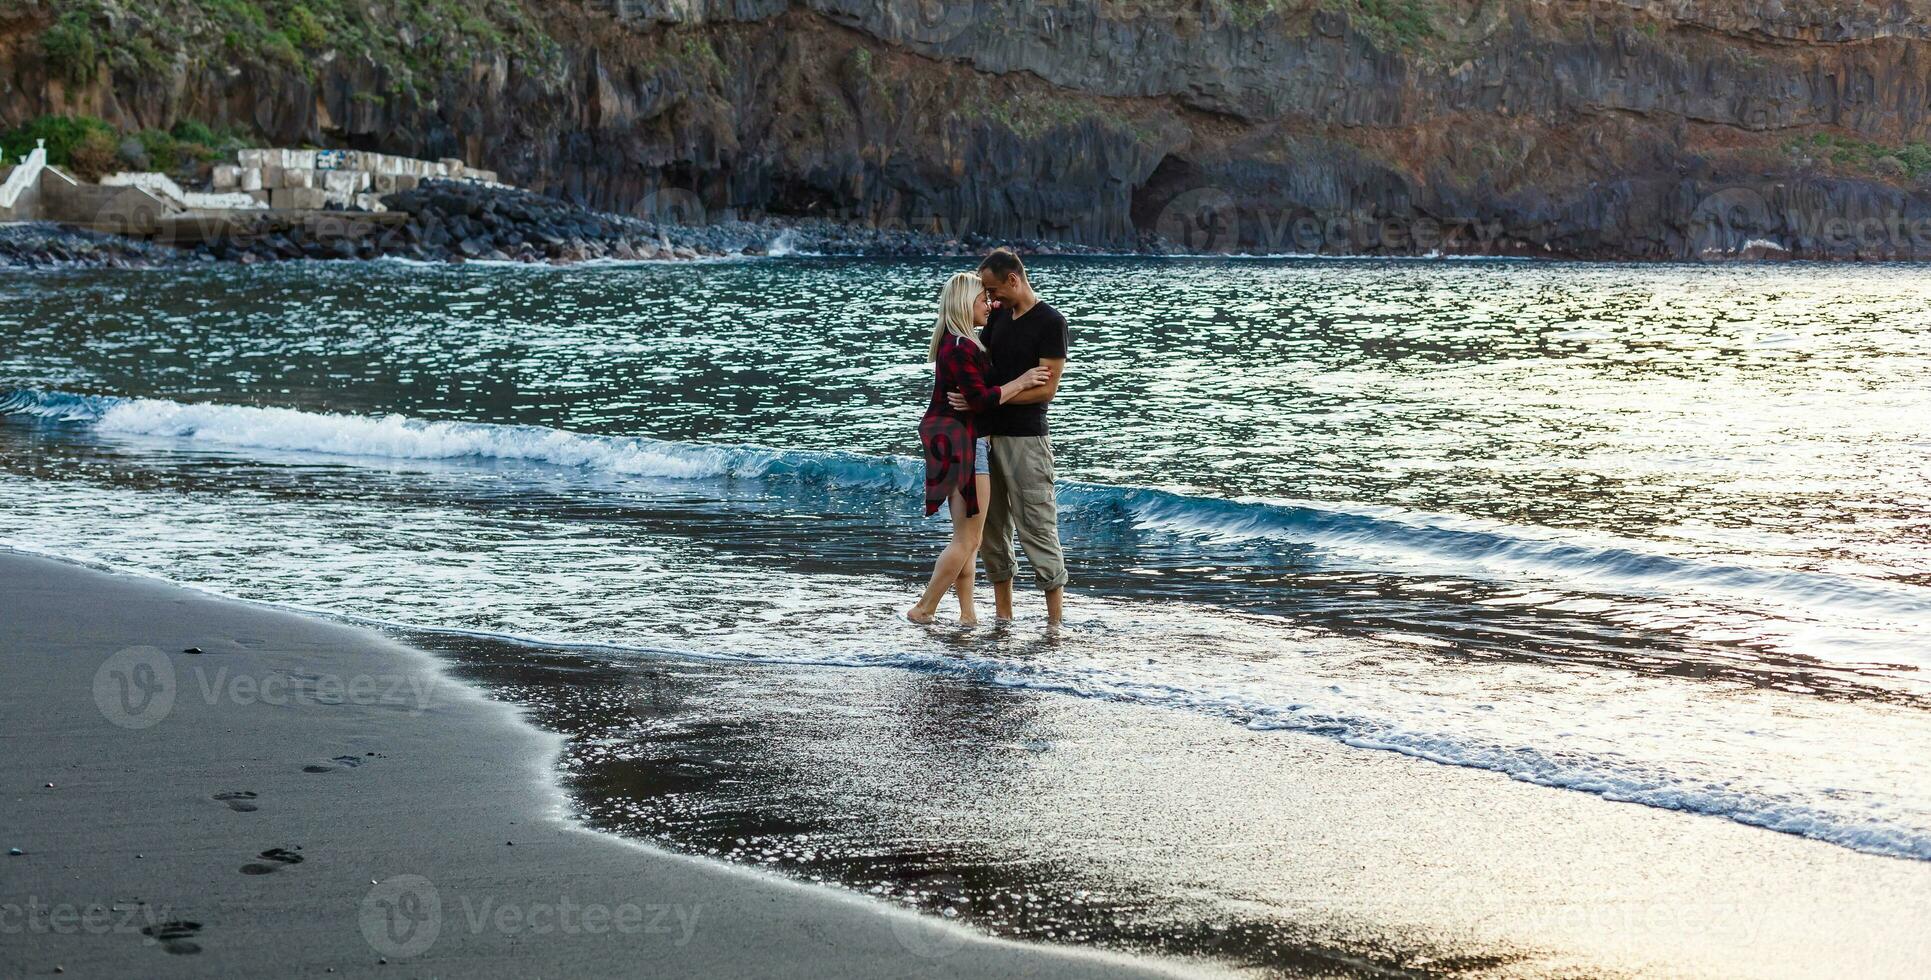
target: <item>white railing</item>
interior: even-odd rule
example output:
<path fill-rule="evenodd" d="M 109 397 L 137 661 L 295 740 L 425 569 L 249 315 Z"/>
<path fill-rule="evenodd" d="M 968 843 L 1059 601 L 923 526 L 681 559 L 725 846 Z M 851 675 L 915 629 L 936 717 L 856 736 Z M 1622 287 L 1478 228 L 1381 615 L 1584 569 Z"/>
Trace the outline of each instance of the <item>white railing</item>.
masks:
<path fill-rule="evenodd" d="M 0 209 L 11 209 L 26 190 L 36 185 L 46 162 L 44 140 L 36 140 L 37 147 L 24 156 L 20 165 L 11 172 L 4 184 L 0 184 Z"/>

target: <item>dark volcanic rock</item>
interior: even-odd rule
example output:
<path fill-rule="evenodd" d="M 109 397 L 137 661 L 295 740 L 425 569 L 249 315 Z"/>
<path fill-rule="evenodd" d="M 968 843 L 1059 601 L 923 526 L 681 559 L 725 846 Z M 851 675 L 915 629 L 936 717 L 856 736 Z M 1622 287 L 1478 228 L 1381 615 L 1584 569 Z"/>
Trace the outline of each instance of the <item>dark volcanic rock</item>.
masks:
<path fill-rule="evenodd" d="M 113 235 L 80 230 L 45 222 L 0 224 L 0 268 L 89 267 L 147 267 L 177 263 L 188 259 L 188 254 L 175 249 Z"/>
<path fill-rule="evenodd" d="M 527 191 L 451 181 L 430 181 L 412 190 L 385 196 L 385 207 L 411 215 L 390 250 L 401 254 L 525 261 L 574 262 L 598 258 L 638 260 L 801 253 L 810 254 L 884 256 L 976 253 L 989 247 L 990 239 L 964 240 L 902 228 L 861 226 L 824 219 L 793 220 L 769 217 L 754 221 L 736 220 L 699 226 L 677 225 L 600 212 Z M 1021 240 L 1007 243 L 1027 251 L 1091 251 L 1089 247 L 1058 242 Z M 408 243 L 421 242 L 420 254 Z"/>
<path fill-rule="evenodd" d="M 833 253 L 972 252 L 994 243 L 1203 251 L 1456 252 L 1658 258 L 1760 253 L 1826 257 L 1923 255 L 1919 157 L 1903 151 L 1931 135 L 1931 0 L 1635 0 L 1554 4 L 1536 0 L 1279 0 L 1067 0 L 1023 4 L 913 0 L 571 0 L 518 6 L 555 49 L 554 60 L 486 50 L 441 77 L 395 86 L 396 67 L 345 54 L 296 66 L 209 52 L 146 69 L 114 67 L 83 87 L 58 81 L 34 42 L 38 13 L 0 27 L 0 127 L 84 104 L 129 130 L 190 118 L 246 125 L 278 145 L 350 146 L 489 166 L 539 198 L 497 201 L 449 187 L 413 209 L 441 216 L 415 238 L 431 256 L 474 238 L 505 254 L 557 259 L 611 254 L 619 238 L 706 255 L 765 245 L 795 224 L 797 249 Z M 411 8 L 378 5 L 364 29 L 395 34 Z M 1819 134 L 1875 150 L 1847 155 L 1800 148 Z M 665 226 L 637 237 L 626 220 Z M 596 210 L 560 212 L 546 198 Z"/>
<path fill-rule="evenodd" d="M 496 51 L 399 88 L 392 67 L 347 54 L 295 67 L 240 58 L 179 58 L 164 68 L 112 68 L 81 88 L 55 79 L 27 30 L 0 20 L 0 126 L 85 104 L 128 130 L 192 118 L 245 125 L 281 146 L 307 143 L 469 159 L 536 193 L 496 198 L 463 185 L 425 185 L 404 209 L 429 219 L 401 234 L 426 257 L 499 253 L 529 260 L 723 253 L 791 250 L 838 255 L 973 253 L 1000 242 L 1031 249 L 1365 253 L 1494 253 L 1614 259 L 1931 257 L 1919 146 L 1931 138 L 1931 0 L 1628 0 L 1567 5 L 1538 0 L 1279 0 L 1055 0 L 1042 5 L 918 0 L 632 0 L 625 2 L 522 4 L 559 56 L 527 61 Z M 1854 143 L 1857 152 L 1805 149 L 1815 137 Z"/>

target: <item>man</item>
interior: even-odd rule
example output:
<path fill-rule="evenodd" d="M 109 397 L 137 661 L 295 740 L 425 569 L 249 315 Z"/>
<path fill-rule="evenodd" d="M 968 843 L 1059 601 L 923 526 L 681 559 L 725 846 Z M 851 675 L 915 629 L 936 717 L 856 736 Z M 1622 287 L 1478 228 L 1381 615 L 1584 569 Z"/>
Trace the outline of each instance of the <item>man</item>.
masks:
<path fill-rule="evenodd" d="M 978 270 L 989 299 L 996 304 L 981 335 L 994 366 L 989 382 L 999 386 L 1035 367 L 1045 367 L 1050 375 L 1046 383 L 1025 391 L 979 418 L 979 433 L 993 437 L 989 469 L 992 484 L 980 554 L 995 592 L 996 615 L 1001 619 L 1012 619 L 1012 583 L 1017 570 L 1013 539 L 1015 531 L 1046 599 L 1049 624 L 1061 621 L 1063 590 L 1068 578 L 1057 530 L 1054 460 L 1046 422 L 1047 406 L 1056 394 L 1067 355 L 1069 338 L 1066 318 L 1035 294 L 1019 256 L 1000 248 L 987 256 Z M 966 410 L 961 394 L 947 396 L 955 409 Z"/>

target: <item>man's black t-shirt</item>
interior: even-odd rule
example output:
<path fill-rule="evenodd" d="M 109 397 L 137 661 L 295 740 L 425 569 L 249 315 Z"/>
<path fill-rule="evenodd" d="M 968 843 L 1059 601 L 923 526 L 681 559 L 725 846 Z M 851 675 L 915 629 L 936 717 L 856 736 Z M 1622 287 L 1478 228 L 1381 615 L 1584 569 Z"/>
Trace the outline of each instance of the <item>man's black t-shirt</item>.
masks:
<path fill-rule="evenodd" d="M 1039 364 L 1040 359 L 1065 359 L 1068 353 L 1069 333 L 1066 319 L 1045 301 L 1038 301 L 1022 316 L 1013 319 L 1009 309 L 1003 307 L 993 310 L 981 335 L 992 360 L 993 370 L 988 380 L 1002 386 Z M 1047 436 L 1047 402 L 1032 404 L 1003 405 L 983 414 L 978 421 L 980 433 L 995 436 Z"/>

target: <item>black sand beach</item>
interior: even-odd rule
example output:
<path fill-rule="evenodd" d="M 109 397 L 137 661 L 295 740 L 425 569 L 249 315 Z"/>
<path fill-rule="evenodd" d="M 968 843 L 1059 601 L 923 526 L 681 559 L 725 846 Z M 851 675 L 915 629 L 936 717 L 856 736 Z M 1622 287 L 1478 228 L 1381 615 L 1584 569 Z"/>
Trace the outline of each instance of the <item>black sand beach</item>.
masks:
<path fill-rule="evenodd" d="M 375 633 L 42 558 L 0 553 L 8 803 L 4 958 L 9 975 L 396 975 L 1065 976 L 1248 969 L 1267 976 L 1908 976 L 1930 959 L 1926 867 L 1712 819 L 1635 806 L 1286 733 L 1253 732 L 1206 719 L 908 673 L 669 662 L 661 669 L 616 672 L 570 652 L 424 634 L 437 659 Z M 719 863 L 714 856 L 877 889 L 930 915 Z M 556 732 L 549 736 L 445 673 L 438 662 Z M 945 922 L 946 912 L 1002 935 L 1074 945 L 1022 946 Z M 680 856 L 583 828 L 588 825 L 714 858 Z"/>
<path fill-rule="evenodd" d="M 5 847 L 11 849 L 0 894 L 0 973 L 10 976 L 360 976 L 1110 976 L 1171 971 L 1154 962 L 994 940 L 867 900 L 625 842 L 574 826 L 549 775 L 560 740 L 533 732 L 512 712 L 441 676 L 431 659 L 372 633 L 35 557 L 0 552 L 0 652 L 8 663 L 0 704 L 5 723 Z"/>

